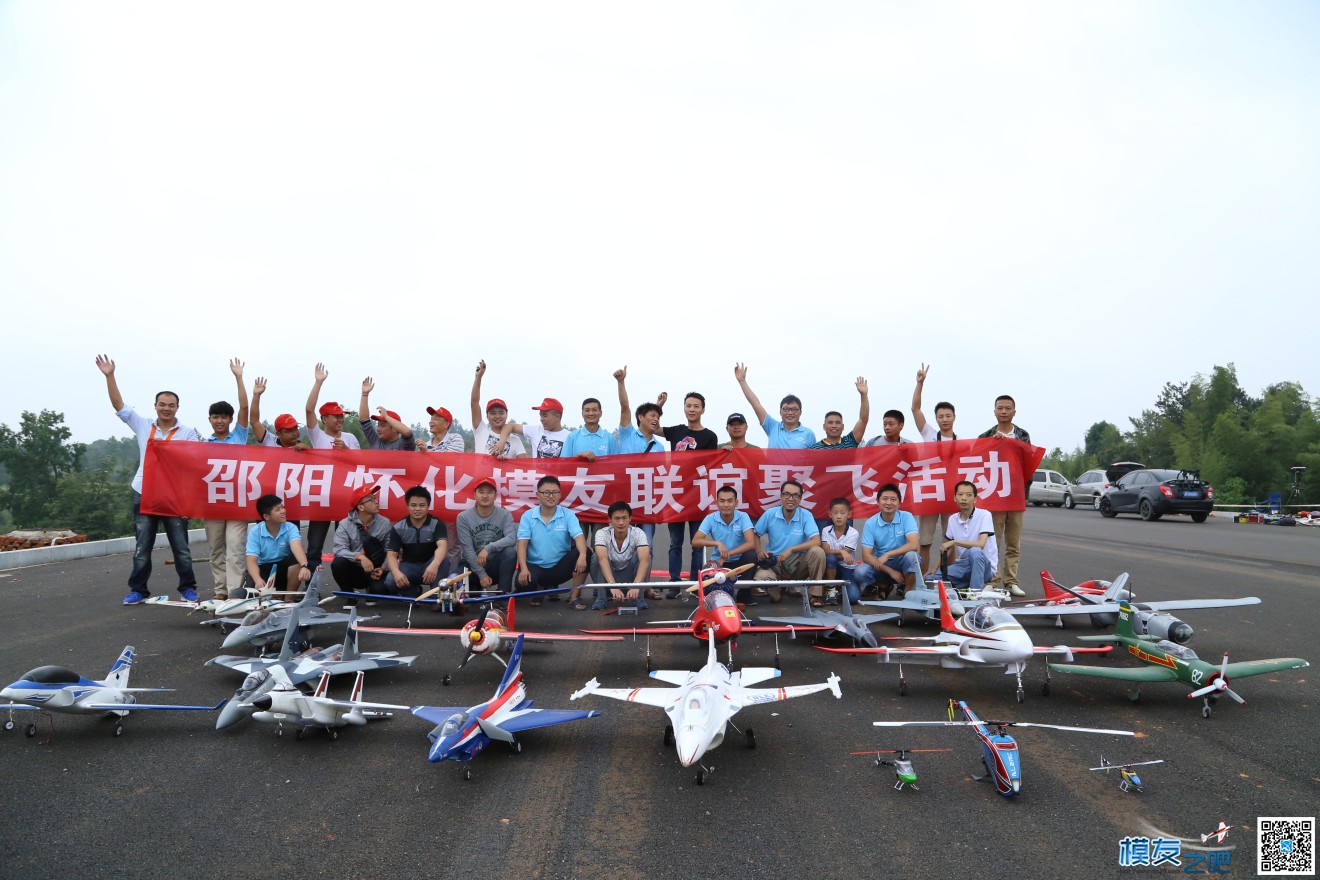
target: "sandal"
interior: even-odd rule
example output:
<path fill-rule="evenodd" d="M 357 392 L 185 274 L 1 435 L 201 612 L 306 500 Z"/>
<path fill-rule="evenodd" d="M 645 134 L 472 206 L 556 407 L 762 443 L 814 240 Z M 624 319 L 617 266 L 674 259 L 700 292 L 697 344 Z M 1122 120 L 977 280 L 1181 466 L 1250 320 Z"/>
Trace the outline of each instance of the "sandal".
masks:
<path fill-rule="evenodd" d="M 577 601 L 571 605 L 572 609 L 580 611 L 589 609 L 587 603 L 582 601 Z"/>
<path fill-rule="evenodd" d="M 817 597 L 813 597 L 810 601 L 811 607 L 817 608 L 824 607 L 824 603 L 821 599 Z"/>

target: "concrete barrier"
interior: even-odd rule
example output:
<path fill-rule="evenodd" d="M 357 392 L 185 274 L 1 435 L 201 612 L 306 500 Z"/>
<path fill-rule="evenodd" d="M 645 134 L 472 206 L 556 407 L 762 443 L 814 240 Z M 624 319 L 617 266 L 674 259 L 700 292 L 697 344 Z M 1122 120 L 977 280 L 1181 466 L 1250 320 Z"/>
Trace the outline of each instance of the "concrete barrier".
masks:
<path fill-rule="evenodd" d="M 124 537 L 107 540 L 10 551 L 0 553 L 0 571 L 68 561 L 127 553 L 131 554 L 135 548 L 135 537 Z M 205 529 L 193 529 L 189 531 L 189 545 L 206 543 Z M 156 549 L 168 548 L 168 539 L 161 533 L 156 536 Z M 196 554 L 193 563 L 197 564 Z"/>

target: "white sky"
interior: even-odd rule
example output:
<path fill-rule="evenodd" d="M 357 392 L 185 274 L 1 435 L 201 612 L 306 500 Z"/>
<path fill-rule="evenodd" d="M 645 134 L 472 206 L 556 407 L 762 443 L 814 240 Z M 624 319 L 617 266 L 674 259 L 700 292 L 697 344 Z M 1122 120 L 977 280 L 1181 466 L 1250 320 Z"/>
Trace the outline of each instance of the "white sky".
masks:
<path fill-rule="evenodd" d="M 966 436 L 991 426 L 993 397 L 1008 392 L 1037 444 L 1072 449 L 1095 420 L 1119 424 L 1153 403 L 1163 385 L 1232 361 L 1247 392 L 1289 379 L 1320 396 L 1315 340 L 1320 312 L 1320 6 L 1310 2 L 877 3 L 220 3 L 0 1 L 0 286 L 11 326 L 0 349 L 0 421 L 16 427 L 22 410 L 62 410 L 78 441 L 127 434 L 110 410 L 94 355 L 112 354 L 126 400 L 145 410 L 160 387 L 181 392 L 183 421 L 203 428 L 208 403 L 234 394 L 226 359 L 236 354 L 271 382 L 262 415 L 301 411 L 317 360 L 332 371 L 324 397 L 355 406 L 363 375 L 377 379 L 374 401 L 424 423 L 426 405 L 447 405 L 465 425 L 472 370 L 479 357 L 490 363 L 484 395 L 504 397 L 519 420 L 546 394 L 565 401 L 571 425 L 582 397 L 599 396 L 615 414 L 613 369 L 628 363 L 634 404 L 659 391 L 703 391 L 717 432 L 731 410 L 749 411 L 731 374 L 737 360 L 771 411 L 786 392 L 805 399 L 804 421 L 818 430 L 827 408 L 855 418 L 854 376 L 869 378 L 874 412 L 908 408 L 916 367 L 931 362 L 925 404 L 953 400 Z M 683 421 L 673 401 L 664 422 Z"/>

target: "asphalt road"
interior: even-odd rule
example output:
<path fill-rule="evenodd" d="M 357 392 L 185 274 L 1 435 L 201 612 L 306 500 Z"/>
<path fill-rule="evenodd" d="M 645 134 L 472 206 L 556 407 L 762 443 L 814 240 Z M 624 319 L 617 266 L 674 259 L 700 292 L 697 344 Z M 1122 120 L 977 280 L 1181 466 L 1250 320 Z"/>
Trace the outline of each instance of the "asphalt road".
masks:
<path fill-rule="evenodd" d="M 751 752 L 736 735 L 707 757 L 716 770 L 701 788 L 662 743 L 663 713 L 647 706 L 588 699 L 603 717 L 528 733 L 520 756 L 497 744 L 472 765 L 476 777 L 465 783 L 460 766 L 425 762 L 427 723 L 408 715 L 300 742 L 257 724 L 218 733 L 204 713 L 140 713 L 127 719 L 123 738 L 100 720 L 57 715 L 54 741 L 0 733 L 6 797 L 0 812 L 0 877 L 271 877 L 480 876 L 484 878 L 864 876 L 1009 878 L 1127 875 L 1118 865 L 1119 840 L 1130 835 L 1195 837 L 1227 820 L 1234 875 L 1253 874 L 1257 816 L 1315 815 L 1320 792 L 1313 667 L 1234 682 L 1249 705 L 1221 704 L 1207 722 L 1181 685 L 1146 686 L 1140 705 L 1128 702 L 1123 683 L 1056 677 L 1052 697 L 1040 696 L 1043 667 L 1029 671 L 1026 703 L 1013 701 L 1013 679 L 996 672 L 908 668 L 910 695 L 897 697 L 895 666 L 817 652 L 806 639 L 782 644 L 785 685 L 822 681 L 832 669 L 842 676 L 843 700 L 825 693 L 744 711 L 734 720 L 755 729 L 759 746 Z M 1103 520 L 1096 512 L 1032 509 L 1028 512 L 1022 569 L 1029 594 L 1041 592 L 1024 574 L 1047 568 L 1066 583 L 1130 573 L 1139 598 L 1258 595 L 1260 606 L 1183 614 L 1198 630 L 1192 644 L 1204 658 L 1300 656 L 1319 661 L 1320 530 L 1186 521 Z M 201 665 L 218 651 L 219 636 L 177 609 L 120 606 L 130 558 L 121 556 L 16 571 L 0 577 L 0 679 L 9 682 L 37 664 L 62 664 L 100 679 L 125 643 L 139 649 L 132 685 L 177 688 L 160 701 L 214 703 L 238 686 L 238 675 Z M 1025 793 L 1008 801 L 969 777 L 980 756 L 971 732 L 940 728 L 876 732 L 873 719 L 943 719 L 949 697 L 965 698 L 984 717 L 1138 730 L 1138 739 L 1019 728 Z M 487 698 L 499 679 L 499 664 L 479 657 L 445 689 L 438 681 L 460 658 L 452 640 L 364 638 L 364 647 L 423 654 L 415 667 L 370 674 L 365 697 L 386 702 L 467 705 Z M 524 665 L 531 696 L 543 707 L 569 707 L 568 694 L 596 675 L 605 686 L 646 685 L 643 643 L 530 646 Z M 848 751 L 893 746 L 955 749 L 916 758 L 922 790 L 895 792 L 891 773 Z M 1101 756 L 1129 760 L 1166 759 L 1147 773 L 1145 794 L 1123 794 L 1114 779 L 1086 771 Z M 558 603 L 517 613 L 523 627 L 567 630 L 604 621 Z M 652 642 L 658 668 L 694 669 L 705 660 L 700 646 L 685 638 Z M 737 656 L 743 666 L 773 663 L 772 640 L 745 636 Z M 1028 624 L 1037 644 L 1058 643 L 1090 630 Z M 672 618 L 692 607 L 657 601 L 645 618 Z M 158 552 L 154 590 L 171 588 L 172 571 Z M 378 609 L 387 623 L 402 618 L 402 610 Z"/>

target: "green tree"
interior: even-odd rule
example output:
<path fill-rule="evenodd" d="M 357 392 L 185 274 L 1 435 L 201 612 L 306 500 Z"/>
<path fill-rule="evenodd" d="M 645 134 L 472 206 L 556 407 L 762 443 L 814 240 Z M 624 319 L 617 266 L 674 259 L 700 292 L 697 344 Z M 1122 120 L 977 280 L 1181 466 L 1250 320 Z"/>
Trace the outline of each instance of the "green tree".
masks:
<path fill-rule="evenodd" d="M 63 414 L 44 409 L 40 414 L 23 411 L 19 428 L 16 432 L 7 425 L 0 425 L 0 460 L 9 472 L 10 482 L 0 493 L 0 508 L 8 509 L 19 528 L 34 528 L 52 525 L 53 506 L 59 480 L 78 471 L 86 446 L 80 443 L 69 443 L 70 431 L 63 423 Z"/>
<path fill-rule="evenodd" d="M 125 479 L 114 463 L 106 460 L 98 467 L 62 477 L 58 484 L 58 493 L 53 505 L 54 516 L 61 525 L 88 536 L 92 541 L 131 535 L 134 527 L 129 500 L 129 484 L 132 472 Z"/>

